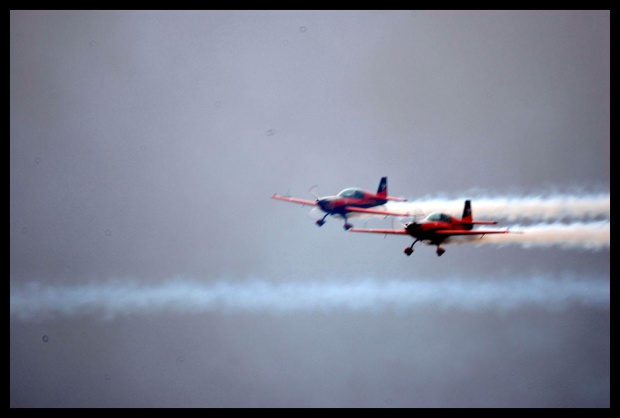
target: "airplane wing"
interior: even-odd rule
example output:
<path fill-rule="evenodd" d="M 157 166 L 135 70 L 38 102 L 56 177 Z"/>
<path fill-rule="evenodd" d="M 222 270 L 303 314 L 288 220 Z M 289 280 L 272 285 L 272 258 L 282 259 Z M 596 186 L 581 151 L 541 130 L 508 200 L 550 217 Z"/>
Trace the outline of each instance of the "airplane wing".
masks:
<path fill-rule="evenodd" d="M 411 215 L 408 213 L 401 213 L 385 211 L 373 209 L 366 208 L 362 208 L 351 206 L 346 206 L 344 209 L 348 211 L 355 212 L 381 215 L 392 216 L 407 217 Z"/>
<path fill-rule="evenodd" d="M 399 230 L 389 229 L 378 229 L 356 228 L 351 228 L 350 227 L 349 232 L 361 232 L 368 233 L 389 234 L 393 234 L 408 235 L 407 231 L 403 229 Z"/>
<path fill-rule="evenodd" d="M 275 194 L 270 198 L 284 201 L 301 204 L 303 205 L 316 206 L 316 202 L 314 201 L 295 198 L 277 195 Z"/>
<path fill-rule="evenodd" d="M 475 235 L 498 234 L 506 234 L 510 232 L 507 230 L 438 230 L 433 232 L 436 234 L 441 235 L 451 236 L 456 235 Z"/>

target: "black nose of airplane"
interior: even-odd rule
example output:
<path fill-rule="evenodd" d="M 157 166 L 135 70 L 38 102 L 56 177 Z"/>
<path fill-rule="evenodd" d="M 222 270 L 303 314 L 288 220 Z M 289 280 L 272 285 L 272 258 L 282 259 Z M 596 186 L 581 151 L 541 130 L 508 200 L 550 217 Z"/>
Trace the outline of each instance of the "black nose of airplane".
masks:
<path fill-rule="evenodd" d="M 407 224 L 406 223 L 405 228 L 410 231 L 411 231 L 419 229 L 420 225 L 420 224 L 416 222 L 412 222 Z"/>

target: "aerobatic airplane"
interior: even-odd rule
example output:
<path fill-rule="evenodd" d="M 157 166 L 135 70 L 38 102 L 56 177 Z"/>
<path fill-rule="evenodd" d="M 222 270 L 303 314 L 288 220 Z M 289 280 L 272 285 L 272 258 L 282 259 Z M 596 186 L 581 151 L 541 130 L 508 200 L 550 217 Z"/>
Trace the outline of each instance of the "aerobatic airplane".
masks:
<path fill-rule="evenodd" d="M 409 257 L 413 252 L 413 247 L 416 242 L 421 241 L 429 241 L 428 245 L 437 245 L 436 253 L 439 257 L 446 251 L 439 246 L 449 238 L 453 236 L 458 236 L 496 234 L 505 234 L 510 232 L 507 230 L 474 230 L 473 226 L 478 224 L 487 225 L 498 223 L 495 221 L 473 221 L 470 200 L 466 200 L 463 213 L 462 218 L 458 219 L 447 214 L 436 212 L 429 215 L 423 220 L 419 222 L 413 222 L 406 224 L 402 230 L 388 229 L 377 229 L 351 228 L 349 232 L 359 232 L 385 234 L 409 235 L 416 239 L 411 246 L 405 248 L 404 253 Z"/>
<path fill-rule="evenodd" d="M 387 187 L 387 177 L 382 177 L 380 181 L 378 189 L 376 193 L 369 192 L 358 188 L 348 188 L 342 191 L 337 196 L 316 197 L 315 201 L 300 199 L 275 194 L 270 198 L 304 205 L 315 206 L 321 209 L 325 214 L 322 219 L 316 220 L 316 224 L 320 227 L 325 223 L 325 218 L 330 215 L 339 216 L 344 218 L 344 229 L 349 230 L 354 226 L 348 222 L 347 214 L 365 214 L 406 217 L 411 215 L 403 212 L 402 213 L 387 211 L 373 208 L 377 206 L 383 205 L 389 201 L 406 201 L 406 199 L 388 196 Z"/>

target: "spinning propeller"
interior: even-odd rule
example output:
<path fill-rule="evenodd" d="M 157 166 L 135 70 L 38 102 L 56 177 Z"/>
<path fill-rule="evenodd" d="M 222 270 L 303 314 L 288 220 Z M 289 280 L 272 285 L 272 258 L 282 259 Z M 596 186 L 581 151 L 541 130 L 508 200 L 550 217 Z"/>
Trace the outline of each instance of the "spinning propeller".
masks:
<path fill-rule="evenodd" d="M 317 188 L 318 188 L 318 185 L 313 185 L 309 190 L 310 193 L 315 197 L 317 202 L 320 200 L 320 196 L 318 195 L 319 194 L 313 191 Z"/>

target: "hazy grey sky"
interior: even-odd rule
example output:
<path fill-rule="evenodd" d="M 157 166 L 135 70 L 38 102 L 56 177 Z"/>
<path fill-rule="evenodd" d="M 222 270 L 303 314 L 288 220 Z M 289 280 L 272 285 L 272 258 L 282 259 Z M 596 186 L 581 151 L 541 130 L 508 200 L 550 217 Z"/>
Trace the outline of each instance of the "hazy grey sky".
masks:
<path fill-rule="evenodd" d="M 610 406 L 609 304 L 583 294 L 580 285 L 608 286 L 610 247 L 451 245 L 440 259 L 431 247 L 421 245 L 410 258 L 402 254 L 410 239 L 344 233 L 341 220 L 331 219 L 320 230 L 307 215 L 311 209 L 268 199 L 275 191 L 309 199 L 312 184 L 325 196 L 352 186 L 375 190 L 381 176 L 387 176 L 390 194 L 417 200 L 430 196 L 471 197 L 475 217 L 477 196 L 609 196 L 610 176 L 610 11 L 12 11 L 10 17 L 10 249 L 11 316 L 10 371 L 11 406 L 386 406 Z M 278 305 L 285 294 L 331 301 L 337 309 L 261 310 L 183 309 L 185 297 L 213 292 L 212 284 L 224 283 L 226 291 L 257 292 Z M 465 283 L 459 303 L 447 308 L 440 299 L 406 301 L 407 310 L 393 309 L 394 283 L 417 295 L 426 283 L 450 284 Z M 13 302 L 66 304 L 74 297 L 92 297 L 89 309 L 33 320 L 13 313 Z M 358 291 L 382 309 L 347 309 L 344 294 Z M 472 309 L 463 300 L 481 301 L 468 281 L 497 293 L 483 309 Z M 527 300 L 506 310 L 501 307 L 502 294 L 516 284 Z M 546 305 L 536 291 L 539 278 L 547 295 L 564 289 L 568 303 Z M 572 213 L 547 222 L 609 222 L 609 214 L 580 219 Z M 105 318 L 102 310 L 134 301 L 144 307 Z M 369 282 L 376 300 L 357 285 Z M 171 290 L 175 283 L 189 286 L 179 294 Z M 503 217 L 503 226 L 519 222 Z"/>

